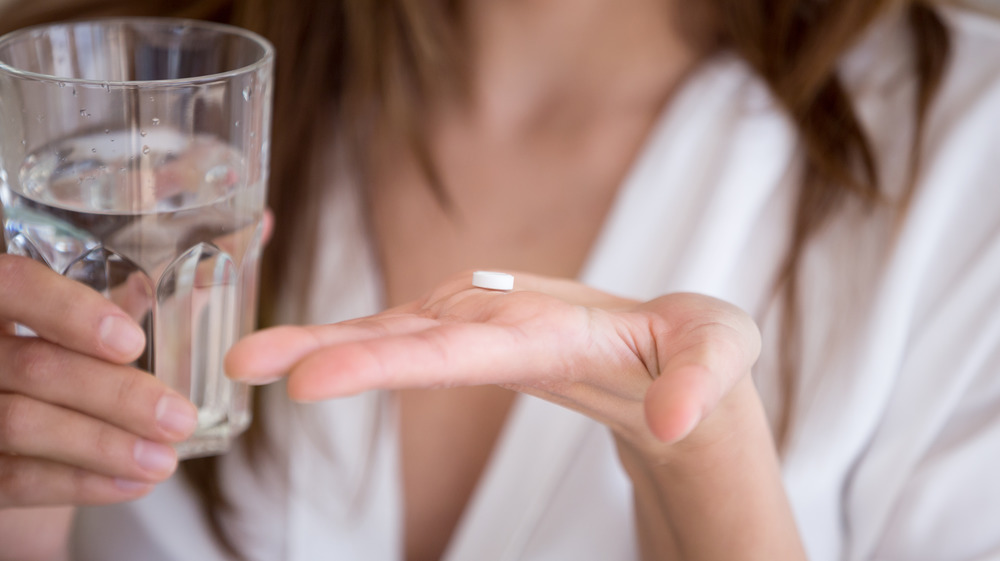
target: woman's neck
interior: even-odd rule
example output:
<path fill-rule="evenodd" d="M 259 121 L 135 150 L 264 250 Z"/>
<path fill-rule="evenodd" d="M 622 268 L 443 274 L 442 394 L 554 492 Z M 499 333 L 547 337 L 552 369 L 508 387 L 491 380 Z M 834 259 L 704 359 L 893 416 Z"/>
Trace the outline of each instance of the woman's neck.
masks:
<path fill-rule="evenodd" d="M 467 27 L 470 41 L 468 108 L 480 123 L 494 130 L 523 130 L 560 116 L 615 112 L 662 103 L 700 56 L 678 21 L 679 14 L 674 0 L 555 0 L 507 1 L 473 0 L 467 7 Z"/>

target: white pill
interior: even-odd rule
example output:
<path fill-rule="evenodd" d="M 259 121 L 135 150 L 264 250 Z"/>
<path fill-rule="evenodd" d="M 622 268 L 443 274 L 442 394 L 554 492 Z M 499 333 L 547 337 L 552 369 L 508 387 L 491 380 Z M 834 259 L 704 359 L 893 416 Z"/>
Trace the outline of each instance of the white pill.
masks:
<path fill-rule="evenodd" d="M 472 285 L 479 288 L 494 290 L 507 291 L 513 289 L 514 279 L 513 275 L 499 272 L 483 271 L 474 271 Z"/>

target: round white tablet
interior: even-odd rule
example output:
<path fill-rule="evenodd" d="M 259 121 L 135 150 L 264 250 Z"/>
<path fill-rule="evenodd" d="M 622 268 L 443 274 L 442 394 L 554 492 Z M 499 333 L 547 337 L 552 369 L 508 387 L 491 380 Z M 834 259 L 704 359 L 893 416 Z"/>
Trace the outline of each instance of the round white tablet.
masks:
<path fill-rule="evenodd" d="M 506 273 L 487 271 L 474 271 L 472 285 L 479 288 L 494 290 L 507 291 L 513 289 L 514 280 L 514 276 Z"/>

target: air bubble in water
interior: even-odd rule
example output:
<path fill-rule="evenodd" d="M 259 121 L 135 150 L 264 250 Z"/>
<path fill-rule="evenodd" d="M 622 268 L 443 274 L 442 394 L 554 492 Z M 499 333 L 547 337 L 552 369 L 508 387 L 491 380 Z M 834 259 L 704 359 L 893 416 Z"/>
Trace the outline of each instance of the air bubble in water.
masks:
<path fill-rule="evenodd" d="M 149 146 L 148 145 L 144 145 L 142 148 L 142 152 L 144 155 L 149 154 L 150 150 Z"/>
<path fill-rule="evenodd" d="M 152 122 L 153 126 L 158 126 L 160 123 L 160 119 L 156 117 L 154 117 L 153 119 L 152 117 Z"/>
<path fill-rule="evenodd" d="M 218 165 L 208 170 L 205 175 L 205 182 L 210 185 L 216 185 L 225 184 L 229 175 L 230 170 L 229 170 L 228 166 L 222 165 Z"/>

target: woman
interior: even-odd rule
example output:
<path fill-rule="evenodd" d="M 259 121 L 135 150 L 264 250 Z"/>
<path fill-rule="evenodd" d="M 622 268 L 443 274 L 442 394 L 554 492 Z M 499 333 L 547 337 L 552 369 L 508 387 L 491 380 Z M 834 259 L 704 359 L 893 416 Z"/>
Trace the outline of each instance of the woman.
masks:
<path fill-rule="evenodd" d="M 283 327 L 253 335 L 229 354 L 230 374 L 258 384 L 288 378 L 263 390 L 258 434 L 212 466 L 190 465 L 190 479 L 168 478 L 176 461 L 165 445 L 185 437 L 192 413 L 154 381 L 118 367 L 134 353 L 111 305 L 23 259 L 3 258 L 1 317 L 33 327 L 46 341 L 2 340 L 1 531 L 17 559 L 74 554 L 80 559 L 631 559 L 986 559 L 999 557 L 997 468 L 1000 324 L 992 317 L 1000 296 L 1000 200 L 987 175 L 995 156 L 1000 115 L 1000 27 L 963 10 L 895 2 L 715 2 L 702 14 L 679 2 L 634 0 L 629 2 L 376 4 L 252 2 L 193 7 L 267 32 L 282 53 L 274 171 L 274 321 L 313 327 Z M 473 288 L 471 269 L 517 270 L 511 293 Z M 20 506 L 97 504 L 102 507 L 40 510 Z M 41 540 L 23 528 L 46 528 Z"/>

